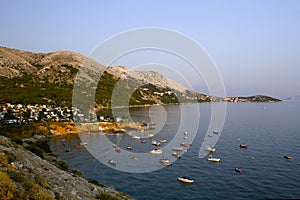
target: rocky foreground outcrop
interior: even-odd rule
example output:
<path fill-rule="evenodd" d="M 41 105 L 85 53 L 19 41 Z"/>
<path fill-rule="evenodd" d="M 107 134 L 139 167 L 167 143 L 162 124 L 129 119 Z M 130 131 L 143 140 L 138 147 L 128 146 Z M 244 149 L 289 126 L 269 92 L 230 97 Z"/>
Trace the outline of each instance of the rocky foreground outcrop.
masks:
<path fill-rule="evenodd" d="M 80 173 L 71 173 L 58 168 L 57 166 L 29 151 L 24 146 L 28 145 L 30 140 L 24 141 L 23 146 L 18 144 L 3 136 L 0 136 L 0 199 L 78 199 L 132 199 L 132 198 L 122 193 L 118 193 L 112 188 L 104 185 L 100 186 L 102 184 L 93 184 L 80 176 Z M 54 157 L 49 159 L 56 159 Z"/>

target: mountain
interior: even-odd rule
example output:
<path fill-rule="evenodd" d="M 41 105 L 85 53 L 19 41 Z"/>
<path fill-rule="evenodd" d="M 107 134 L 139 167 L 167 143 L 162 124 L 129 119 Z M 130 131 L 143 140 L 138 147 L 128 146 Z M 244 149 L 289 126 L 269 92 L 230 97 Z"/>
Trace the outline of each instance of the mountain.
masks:
<path fill-rule="evenodd" d="M 70 106 L 72 102 L 72 96 L 76 95 L 80 97 L 79 104 L 86 104 L 86 97 L 95 96 L 95 103 L 98 108 L 104 107 L 153 104 L 185 103 L 198 102 L 225 101 L 239 101 L 243 98 L 236 99 L 236 97 L 225 98 L 214 97 L 188 90 L 184 87 L 176 82 L 165 77 L 157 72 L 151 71 L 133 71 L 123 66 L 113 66 L 105 67 L 97 62 L 81 54 L 67 51 L 59 51 L 48 53 L 35 53 L 8 48 L 0 47 L 0 99 L 13 103 L 36 104 L 50 104 L 64 106 Z M 277 101 L 279 100 L 269 97 L 267 98 L 254 98 L 254 101 Z M 81 87 L 81 89 L 73 93 L 73 88 Z M 243 101 L 247 101 L 248 99 L 244 97 Z M 253 101 L 252 96 L 248 101 Z M 96 83 L 92 82 L 96 79 Z"/>

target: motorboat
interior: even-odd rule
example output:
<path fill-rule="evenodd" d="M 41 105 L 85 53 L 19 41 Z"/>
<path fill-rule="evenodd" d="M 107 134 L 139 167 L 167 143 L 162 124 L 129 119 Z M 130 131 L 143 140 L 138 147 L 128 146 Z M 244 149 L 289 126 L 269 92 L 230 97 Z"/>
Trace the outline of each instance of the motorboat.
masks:
<path fill-rule="evenodd" d="M 184 137 L 182 138 L 187 139 L 187 134 L 189 133 L 185 132 L 184 133 Z"/>
<path fill-rule="evenodd" d="M 87 142 L 80 142 L 81 147 L 82 146 L 86 146 L 87 144 Z"/>
<path fill-rule="evenodd" d="M 138 160 L 138 158 L 134 156 L 131 156 L 131 159 L 136 160 Z"/>
<path fill-rule="evenodd" d="M 146 143 L 146 140 L 142 140 L 141 143 Z"/>
<path fill-rule="evenodd" d="M 132 150 L 132 147 L 131 146 L 127 146 L 126 149 L 128 150 Z"/>
<path fill-rule="evenodd" d="M 181 147 L 173 147 L 172 150 L 175 151 L 182 151 L 184 149 Z"/>
<path fill-rule="evenodd" d="M 161 158 L 159 162 L 164 166 L 170 166 L 172 164 L 169 160 L 165 158 Z"/>
<path fill-rule="evenodd" d="M 165 139 L 161 139 L 160 142 L 162 143 L 166 143 L 168 141 Z"/>
<path fill-rule="evenodd" d="M 238 147 L 246 149 L 248 148 L 248 145 L 246 144 L 240 144 L 240 146 Z"/>
<path fill-rule="evenodd" d="M 146 134 L 147 137 L 149 138 L 153 138 L 154 136 L 155 135 L 148 133 L 150 134 Z"/>
<path fill-rule="evenodd" d="M 140 138 L 141 137 L 135 135 L 131 137 L 133 138 L 131 139 L 139 140 Z"/>
<path fill-rule="evenodd" d="M 208 161 L 213 162 L 220 162 L 220 158 L 215 158 L 211 156 L 213 155 L 211 155 L 208 157 Z"/>
<path fill-rule="evenodd" d="M 241 169 L 237 167 L 235 169 L 236 172 L 241 173 L 242 173 L 242 169 Z"/>
<path fill-rule="evenodd" d="M 160 146 L 160 142 L 155 141 L 157 140 L 152 140 L 152 145 L 159 146 Z"/>
<path fill-rule="evenodd" d="M 150 152 L 150 154 L 154 155 L 158 155 L 163 153 L 163 150 L 159 149 L 152 149 Z"/>
<path fill-rule="evenodd" d="M 219 134 L 219 132 L 217 131 L 213 131 L 213 134 Z"/>
<path fill-rule="evenodd" d="M 184 176 L 180 177 L 178 177 L 177 180 L 184 183 L 193 184 L 194 182 L 194 180 L 188 177 Z"/>
<path fill-rule="evenodd" d="M 117 165 L 116 161 L 112 160 L 109 160 L 108 163 L 109 164 L 113 166 L 116 166 Z"/>
<path fill-rule="evenodd" d="M 121 152 L 121 148 L 119 147 L 115 147 L 116 152 L 120 153 Z"/>
<path fill-rule="evenodd" d="M 213 153 L 217 150 L 214 148 L 212 148 L 208 146 L 206 146 L 205 150 Z"/>
<path fill-rule="evenodd" d="M 181 155 L 177 152 L 174 152 L 171 154 L 175 157 L 179 159 L 180 157 L 181 159 Z"/>
<path fill-rule="evenodd" d="M 286 155 L 285 154 L 284 158 L 289 160 L 292 159 L 292 156 Z"/>
<path fill-rule="evenodd" d="M 192 144 L 182 143 L 180 145 L 185 147 L 192 146 Z"/>

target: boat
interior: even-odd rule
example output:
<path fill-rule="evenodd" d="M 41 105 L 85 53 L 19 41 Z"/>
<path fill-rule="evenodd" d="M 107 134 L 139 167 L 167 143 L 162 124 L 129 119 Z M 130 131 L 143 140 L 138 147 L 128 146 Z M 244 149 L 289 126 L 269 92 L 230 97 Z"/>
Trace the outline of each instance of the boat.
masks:
<path fill-rule="evenodd" d="M 131 159 L 136 160 L 138 160 L 138 158 L 134 156 L 131 156 Z"/>
<path fill-rule="evenodd" d="M 175 157 L 179 159 L 180 157 L 181 159 L 181 155 L 177 152 L 174 152 L 171 154 Z"/>
<path fill-rule="evenodd" d="M 139 140 L 140 138 L 141 137 L 135 135 L 131 137 L 133 138 L 131 139 Z"/>
<path fill-rule="evenodd" d="M 219 132 L 217 131 L 213 131 L 213 134 L 219 134 Z"/>
<path fill-rule="evenodd" d="M 212 148 L 208 146 L 206 146 L 205 150 L 213 153 L 217 150 L 214 148 Z"/>
<path fill-rule="evenodd" d="M 178 177 L 177 180 L 184 183 L 193 184 L 194 182 L 194 180 L 188 177 L 184 176 L 180 177 Z"/>
<path fill-rule="evenodd" d="M 155 135 L 148 133 L 150 134 L 146 134 L 147 137 L 149 138 L 153 138 L 154 136 Z"/>
<path fill-rule="evenodd" d="M 87 144 L 87 142 L 80 142 L 81 147 L 82 146 L 86 146 Z"/>
<path fill-rule="evenodd" d="M 112 160 L 109 160 L 108 163 L 113 166 L 116 166 L 117 165 L 116 161 Z"/>
<path fill-rule="evenodd" d="M 169 160 L 165 158 L 161 158 L 159 162 L 164 166 L 169 166 L 173 164 L 169 161 Z"/>
<path fill-rule="evenodd" d="M 220 158 L 215 158 L 211 156 L 213 155 L 211 155 L 208 157 L 208 161 L 213 162 L 220 162 Z"/>
<path fill-rule="evenodd" d="M 150 152 L 150 154 L 155 155 L 162 154 L 163 152 L 163 150 L 159 149 L 152 149 Z"/>
<path fill-rule="evenodd" d="M 292 156 L 286 155 L 283 157 L 286 159 L 290 159 L 288 160 L 292 159 Z"/>
<path fill-rule="evenodd" d="M 187 134 L 189 133 L 185 132 L 184 133 L 184 137 L 182 138 L 187 139 Z"/>
<path fill-rule="evenodd" d="M 126 150 L 127 149 L 128 150 L 132 150 L 132 147 L 131 146 L 127 146 Z"/>
<path fill-rule="evenodd" d="M 180 145 L 185 147 L 192 146 L 192 144 L 182 143 Z"/>
<path fill-rule="evenodd" d="M 235 169 L 236 172 L 241 173 L 242 173 L 242 169 L 241 169 L 237 167 Z"/>
<path fill-rule="evenodd" d="M 168 141 L 165 139 L 161 139 L 160 142 L 162 143 L 166 143 Z"/>
<path fill-rule="evenodd" d="M 119 147 L 117 147 L 115 148 L 116 152 L 120 153 L 121 152 L 121 148 Z"/>
<path fill-rule="evenodd" d="M 65 152 L 68 152 L 66 153 L 70 152 L 70 149 L 66 149 Z"/>
<path fill-rule="evenodd" d="M 240 144 L 240 146 L 238 147 L 246 149 L 248 148 L 248 145 L 246 144 Z"/>
<path fill-rule="evenodd" d="M 146 143 L 146 140 L 142 140 L 141 143 Z"/>
<path fill-rule="evenodd" d="M 184 149 L 181 147 L 173 147 L 172 150 L 175 151 L 182 151 Z"/>
<path fill-rule="evenodd" d="M 76 145 L 72 147 L 74 148 L 78 148 L 78 149 L 82 147 L 80 145 Z"/>
<path fill-rule="evenodd" d="M 152 140 L 152 145 L 159 146 L 160 146 L 160 142 L 155 141 L 157 140 Z"/>

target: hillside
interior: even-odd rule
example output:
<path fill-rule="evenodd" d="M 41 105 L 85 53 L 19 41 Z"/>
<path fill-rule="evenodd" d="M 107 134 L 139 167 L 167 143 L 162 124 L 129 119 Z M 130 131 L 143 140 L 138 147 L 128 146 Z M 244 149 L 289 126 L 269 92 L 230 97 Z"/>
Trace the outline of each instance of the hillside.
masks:
<path fill-rule="evenodd" d="M 46 149 L 47 145 L 41 139 L 36 143 L 34 138 L 16 139 L 14 143 L 9 139 L 3 136 L 0 136 L 0 199 L 45 199 L 49 200 L 53 199 L 111 199 L 115 200 L 132 199 L 132 198 L 122 193 L 118 193 L 113 189 L 95 181 L 88 181 L 82 177 L 81 173 L 77 171 L 69 169 L 66 164 L 50 154 L 46 154 L 41 148 Z M 46 160 L 52 160 L 50 162 Z"/>
<path fill-rule="evenodd" d="M 95 103 L 98 108 L 107 107 L 111 107 L 111 100 L 114 91 L 118 96 L 113 106 L 143 105 L 150 104 L 186 103 L 197 102 L 226 101 L 233 102 L 235 97 L 227 98 L 226 99 L 214 97 L 188 90 L 179 84 L 163 76 L 157 72 L 149 71 L 133 71 L 123 66 L 105 67 L 93 60 L 81 54 L 67 51 L 60 51 L 48 53 L 34 53 L 2 47 L 0 47 L 0 100 L 5 100 L 12 103 L 33 104 L 43 104 L 63 106 L 71 106 L 72 102 L 72 94 L 75 78 L 83 65 L 86 70 L 80 72 L 82 76 L 76 81 L 83 86 L 81 104 L 86 104 L 84 97 L 94 95 L 92 89 L 96 90 L 95 97 Z M 91 80 L 95 79 L 99 73 L 103 73 L 97 85 L 91 85 Z M 259 101 L 278 101 L 278 99 L 271 98 L 258 98 Z"/>

